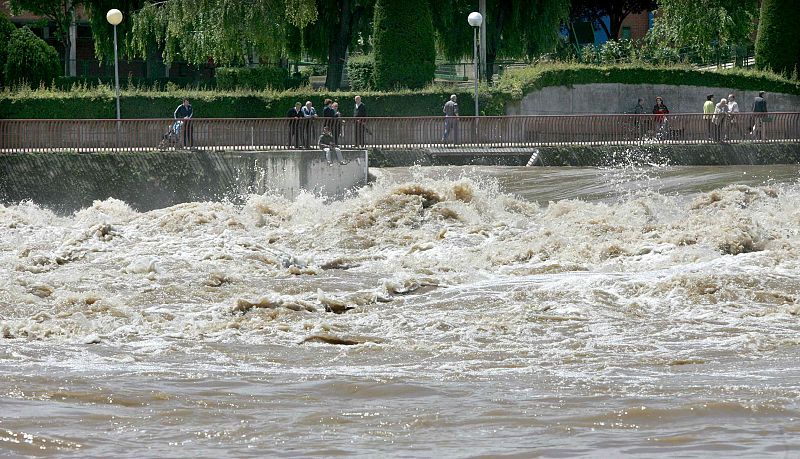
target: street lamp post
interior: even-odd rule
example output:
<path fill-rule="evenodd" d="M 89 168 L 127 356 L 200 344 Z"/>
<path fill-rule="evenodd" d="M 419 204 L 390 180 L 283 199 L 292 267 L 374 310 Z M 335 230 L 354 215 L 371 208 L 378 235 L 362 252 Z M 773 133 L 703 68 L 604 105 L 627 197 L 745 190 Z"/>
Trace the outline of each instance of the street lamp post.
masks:
<path fill-rule="evenodd" d="M 107 12 L 106 19 L 114 28 L 114 56 L 115 78 L 116 108 L 116 112 L 117 120 L 120 120 L 120 92 L 119 88 L 118 65 L 117 36 L 117 25 L 121 23 L 123 18 L 123 15 L 121 11 L 117 9 L 112 9 Z"/>
<path fill-rule="evenodd" d="M 475 117 L 479 116 L 478 87 L 479 78 L 478 61 L 478 31 L 482 24 L 483 18 L 481 14 L 477 12 L 471 12 L 468 17 L 468 23 L 473 27 L 474 33 L 474 60 L 475 84 L 474 88 L 475 92 L 474 96 L 475 108 Z"/>

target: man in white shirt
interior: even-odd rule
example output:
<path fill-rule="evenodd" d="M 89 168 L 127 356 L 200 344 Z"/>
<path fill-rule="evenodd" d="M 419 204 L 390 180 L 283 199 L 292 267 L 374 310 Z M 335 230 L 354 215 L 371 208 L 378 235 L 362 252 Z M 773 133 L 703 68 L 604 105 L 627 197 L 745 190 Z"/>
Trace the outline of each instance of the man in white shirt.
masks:
<path fill-rule="evenodd" d="M 740 128 L 738 117 L 739 111 L 738 103 L 735 98 L 735 94 L 730 94 L 728 97 L 728 102 L 730 130 L 730 138 L 733 140 L 739 140 L 741 137 Z"/>

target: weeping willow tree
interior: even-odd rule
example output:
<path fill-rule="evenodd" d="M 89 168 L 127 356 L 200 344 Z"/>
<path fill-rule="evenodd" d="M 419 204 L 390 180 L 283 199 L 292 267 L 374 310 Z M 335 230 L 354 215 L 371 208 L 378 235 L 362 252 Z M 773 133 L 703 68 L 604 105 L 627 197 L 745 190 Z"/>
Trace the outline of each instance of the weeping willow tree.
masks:
<path fill-rule="evenodd" d="M 326 88 L 334 91 L 340 87 L 347 54 L 359 45 L 359 41 L 364 41 L 371 31 L 370 26 L 375 0 L 314 0 L 315 6 L 318 15 L 317 20 L 301 29 L 294 25 L 289 26 L 287 32 L 287 49 L 289 57 L 298 58 L 304 53 L 311 57 L 327 63 Z"/>
<path fill-rule="evenodd" d="M 486 80 L 490 82 L 494 72 L 494 65 L 497 59 L 529 59 L 553 49 L 557 43 L 561 26 L 569 16 L 570 0 L 486 0 L 487 17 L 485 18 L 486 32 Z M 477 10 L 477 2 L 464 0 L 429 0 L 430 3 L 439 52 L 448 59 L 456 60 L 472 55 L 473 32 L 466 19 L 469 13 Z"/>
<path fill-rule="evenodd" d="M 659 0 L 653 27 L 648 33 L 648 39 L 664 45 L 690 51 L 704 59 L 710 58 L 719 47 L 742 45 L 751 42 L 758 13 L 758 0 Z"/>
<path fill-rule="evenodd" d="M 129 43 L 131 52 L 138 56 L 146 56 L 153 44 L 163 50 L 162 55 L 165 62 L 170 63 L 176 60 L 182 60 L 197 65 L 204 63 L 211 59 L 219 65 L 251 63 L 253 55 L 275 60 L 284 54 L 287 36 L 286 29 L 288 23 L 301 29 L 317 19 L 315 0 L 166 0 L 146 3 L 132 15 L 132 26 Z"/>

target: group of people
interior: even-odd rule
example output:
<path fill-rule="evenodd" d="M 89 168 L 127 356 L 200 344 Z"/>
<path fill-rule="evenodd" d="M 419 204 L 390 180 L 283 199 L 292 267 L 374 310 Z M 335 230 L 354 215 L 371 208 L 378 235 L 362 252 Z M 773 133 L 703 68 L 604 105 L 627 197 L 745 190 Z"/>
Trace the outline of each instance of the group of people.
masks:
<path fill-rule="evenodd" d="M 318 147 L 324 151 L 329 165 L 333 165 L 331 154 L 335 153 L 340 164 L 348 164 L 343 158 L 339 146 L 340 140 L 344 135 L 343 127 L 345 122 L 340 111 L 338 102 L 327 98 L 324 100 L 322 132 L 317 141 Z M 311 139 L 316 137 L 316 124 L 313 120 L 319 117 L 311 101 L 307 101 L 303 106 L 299 101 L 286 113 L 289 119 L 288 146 L 296 148 L 310 148 Z M 367 130 L 364 120 L 358 120 L 367 116 L 366 108 L 360 96 L 355 96 L 353 114 L 355 119 L 354 134 L 354 147 L 359 148 L 365 144 L 365 137 Z"/>
<path fill-rule="evenodd" d="M 725 141 L 733 137 L 738 138 L 742 137 L 742 124 L 740 120 L 740 109 L 734 93 L 730 94 L 727 99 L 722 97 L 716 104 L 714 100 L 714 94 L 708 94 L 703 106 L 704 119 L 707 126 L 708 140 Z M 766 120 L 767 104 L 764 91 L 760 91 L 755 98 L 752 106 L 753 120 L 752 124 L 748 123 L 748 136 L 757 140 L 765 140 L 766 136 L 764 124 Z"/>
<path fill-rule="evenodd" d="M 708 140 L 725 141 L 733 137 L 742 138 L 742 123 L 739 116 L 740 110 L 735 94 L 731 93 L 727 98 L 723 98 L 715 103 L 713 94 L 707 94 L 703 107 L 703 118 L 706 124 Z M 767 115 L 767 105 L 764 91 L 760 91 L 758 96 L 754 98 L 752 109 L 752 124 L 748 122 L 748 136 L 757 140 L 766 140 L 764 123 L 768 120 Z M 656 125 L 656 137 L 662 139 L 669 135 L 669 121 L 667 116 L 670 112 L 661 96 L 657 96 L 652 111 Z M 644 100 L 639 98 L 632 114 L 647 114 L 643 105 Z M 637 119 L 635 124 L 641 132 L 641 123 Z"/>

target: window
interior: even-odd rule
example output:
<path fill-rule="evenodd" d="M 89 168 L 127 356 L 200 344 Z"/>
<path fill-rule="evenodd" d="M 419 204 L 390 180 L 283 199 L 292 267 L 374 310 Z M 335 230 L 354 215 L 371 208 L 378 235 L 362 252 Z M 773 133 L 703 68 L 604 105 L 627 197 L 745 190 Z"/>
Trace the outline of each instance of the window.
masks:
<path fill-rule="evenodd" d="M 630 40 L 631 38 L 631 28 L 627 26 L 622 28 L 621 37 L 619 38 L 626 40 Z"/>

